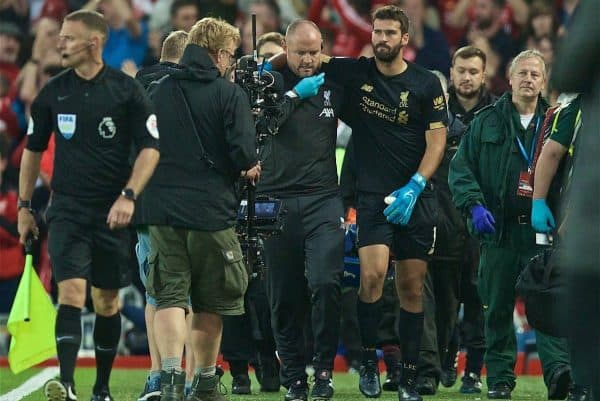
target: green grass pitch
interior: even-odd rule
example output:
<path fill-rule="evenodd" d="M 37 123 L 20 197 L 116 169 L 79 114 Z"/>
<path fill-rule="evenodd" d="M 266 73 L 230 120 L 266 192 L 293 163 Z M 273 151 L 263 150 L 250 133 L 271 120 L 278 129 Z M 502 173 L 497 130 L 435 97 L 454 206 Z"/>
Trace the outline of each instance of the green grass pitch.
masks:
<path fill-rule="evenodd" d="M 137 397 L 143 386 L 147 374 L 147 370 L 125 369 L 114 369 L 111 378 L 111 391 L 116 401 L 137 401 Z M 546 400 L 546 390 L 541 377 L 529 376 L 522 376 L 517 379 L 517 387 L 513 393 L 512 401 L 541 401 Z M 332 401 L 363 401 L 367 399 L 359 393 L 357 386 L 358 375 L 337 372 L 334 376 L 335 395 Z M 41 369 L 31 369 L 18 375 L 13 375 L 7 368 L 1 368 L 0 373 L 0 397 L 12 389 L 17 387 L 30 377 L 39 372 Z M 437 395 L 424 397 L 424 401 L 487 400 L 485 393 L 486 389 L 484 384 L 484 393 L 477 395 L 463 395 L 458 392 L 460 379 L 453 388 L 447 389 L 440 386 Z M 78 368 L 76 372 L 76 388 L 79 400 L 86 401 L 90 399 L 92 386 L 95 378 L 95 368 Z M 227 393 L 227 398 L 231 401 L 273 400 L 283 401 L 284 393 L 283 389 L 278 393 L 262 393 L 258 391 L 259 387 L 251 372 L 253 395 L 235 396 Z M 23 399 L 23 401 L 40 401 L 44 400 L 40 389 Z M 390 392 L 384 392 L 378 400 L 385 401 L 397 401 L 397 393 Z M 230 393 L 231 376 L 227 372 L 222 380 Z M 384 372 L 381 377 L 385 377 Z"/>

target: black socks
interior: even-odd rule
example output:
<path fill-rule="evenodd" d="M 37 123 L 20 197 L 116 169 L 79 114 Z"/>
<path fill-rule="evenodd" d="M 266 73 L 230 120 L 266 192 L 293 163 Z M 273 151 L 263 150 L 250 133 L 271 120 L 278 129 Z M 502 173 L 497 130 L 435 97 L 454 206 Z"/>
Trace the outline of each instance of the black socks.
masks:
<path fill-rule="evenodd" d="M 403 383 L 407 384 L 407 381 L 414 380 L 414 375 L 416 375 L 416 368 L 420 350 L 421 340 L 423 333 L 424 312 L 416 313 L 409 312 L 401 308 L 399 315 L 399 340 L 402 359 L 401 365 L 403 370 L 402 381 Z"/>
<path fill-rule="evenodd" d="M 378 327 L 381 320 L 382 311 L 381 310 L 381 299 L 373 303 L 366 303 L 358 299 L 357 302 L 357 314 L 361 337 L 363 350 L 363 360 L 377 360 L 375 350 L 378 338 Z"/>
<path fill-rule="evenodd" d="M 121 316 L 117 312 L 115 315 L 107 317 L 96 315 L 95 325 L 93 334 L 95 346 L 96 366 L 97 370 L 96 378 L 96 382 L 93 389 L 93 394 L 98 394 L 104 389 L 108 390 L 108 385 L 113 362 L 116 355 L 118 345 L 121 333 Z"/>
<path fill-rule="evenodd" d="M 60 369 L 60 377 L 63 382 L 75 383 L 73 376 L 78 353 L 81 342 L 81 309 L 68 305 L 59 305 L 56 321 L 55 330 L 55 334 L 57 347 L 57 351 Z"/>

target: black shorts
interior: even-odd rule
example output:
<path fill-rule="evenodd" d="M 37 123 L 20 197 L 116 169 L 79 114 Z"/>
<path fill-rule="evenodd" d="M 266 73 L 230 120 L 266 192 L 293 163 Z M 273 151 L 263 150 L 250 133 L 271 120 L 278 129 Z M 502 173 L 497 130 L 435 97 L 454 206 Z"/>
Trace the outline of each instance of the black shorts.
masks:
<path fill-rule="evenodd" d="M 106 219 L 110 205 L 87 204 L 76 198 L 68 196 L 53 194 L 46 216 L 49 224 L 49 240 L 48 245 L 54 279 L 57 283 L 68 279 L 79 278 L 89 280 L 94 287 L 105 289 L 118 289 L 129 285 L 131 281 L 129 264 L 131 252 L 129 229 L 110 230 L 106 223 Z"/>
<path fill-rule="evenodd" d="M 435 242 L 435 227 L 437 220 L 437 200 L 432 192 L 426 191 L 419 197 L 407 226 L 392 224 L 387 221 L 383 211 L 387 206 L 383 200 L 388 194 L 365 192 L 358 192 L 357 221 L 357 243 L 359 248 L 370 245 L 383 244 L 389 247 L 397 260 L 414 259 L 428 260 L 433 253 Z"/>

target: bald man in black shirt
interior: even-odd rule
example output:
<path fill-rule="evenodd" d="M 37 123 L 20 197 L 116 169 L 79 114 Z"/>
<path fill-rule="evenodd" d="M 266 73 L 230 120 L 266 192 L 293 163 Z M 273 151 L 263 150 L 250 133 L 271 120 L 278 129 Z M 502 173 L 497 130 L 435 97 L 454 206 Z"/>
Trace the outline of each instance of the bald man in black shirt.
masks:
<path fill-rule="evenodd" d="M 307 399 L 308 394 L 303 331 L 305 318 L 311 318 L 314 341 L 313 363 L 315 370 L 315 381 L 310 398 L 322 400 L 333 397 L 332 373 L 339 335 L 339 318 L 344 249 L 343 207 L 338 185 L 335 157 L 337 122 L 342 103 L 342 87 L 326 79 L 316 95 L 298 102 L 290 116 L 283 123 L 277 136 L 271 137 L 264 150 L 263 174 L 257 188 L 258 193 L 273 195 L 281 199 L 287 210 L 286 223 L 282 233 L 265 240 L 265 257 L 267 268 L 266 288 L 271 307 L 272 325 L 281 365 L 281 383 L 289 389 L 285 397 L 287 401 Z M 306 80 L 319 79 L 322 39 L 318 27 L 310 21 L 296 21 L 289 26 L 286 35 L 287 66 L 281 71 L 288 96 L 295 97 L 294 91 Z"/>

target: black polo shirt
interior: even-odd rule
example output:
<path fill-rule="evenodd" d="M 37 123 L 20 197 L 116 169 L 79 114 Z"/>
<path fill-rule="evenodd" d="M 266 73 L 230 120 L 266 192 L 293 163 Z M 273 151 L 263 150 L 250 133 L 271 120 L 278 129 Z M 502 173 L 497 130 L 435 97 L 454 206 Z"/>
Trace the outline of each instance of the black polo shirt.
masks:
<path fill-rule="evenodd" d="M 386 76 L 380 73 L 373 58 L 362 58 L 358 59 L 333 58 L 328 62 L 322 64 L 322 69 L 329 78 L 343 85 L 345 91 L 344 104 L 341 117 L 352 129 L 352 138 L 354 145 L 357 170 L 357 190 L 362 191 L 387 194 L 405 185 L 416 171 L 424 155 L 426 146 L 425 131 L 445 127 L 448 117 L 444 95 L 438 78 L 426 69 L 409 62 L 406 71 L 394 76 Z"/>
<path fill-rule="evenodd" d="M 31 107 L 31 114 L 26 148 L 33 152 L 45 151 L 51 133 L 55 133 L 56 146 L 53 176 L 51 186 L 54 192 L 83 199 L 102 201 L 114 201 L 130 177 L 131 169 L 131 153 L 147 147 L 158 148 L 158 133 L 154 108 L 141 85 L 132 78 L 118 70 L 105 66 L 92 80 L 84 80 L 71 69 L 54 77 L 43 87 Z"/>
<path fill-rule="evenodd" d="M 269 138 L 261 154 L 262 164 L 262 172 L 258 187 L 259 193 L 268 193 L 282 197 L 334 193 L 338 192 L 338 181 L 335 154 L 338 120 L 343 100 L 343 88 L 326 77 L 325 82 L 321 87 L 317 95 L 300 101 L 281 126 L 278 134 Z M 301 79 L 286 67 L 281 72 L 284 78 L 285 90 L 291 90 Z"/>

